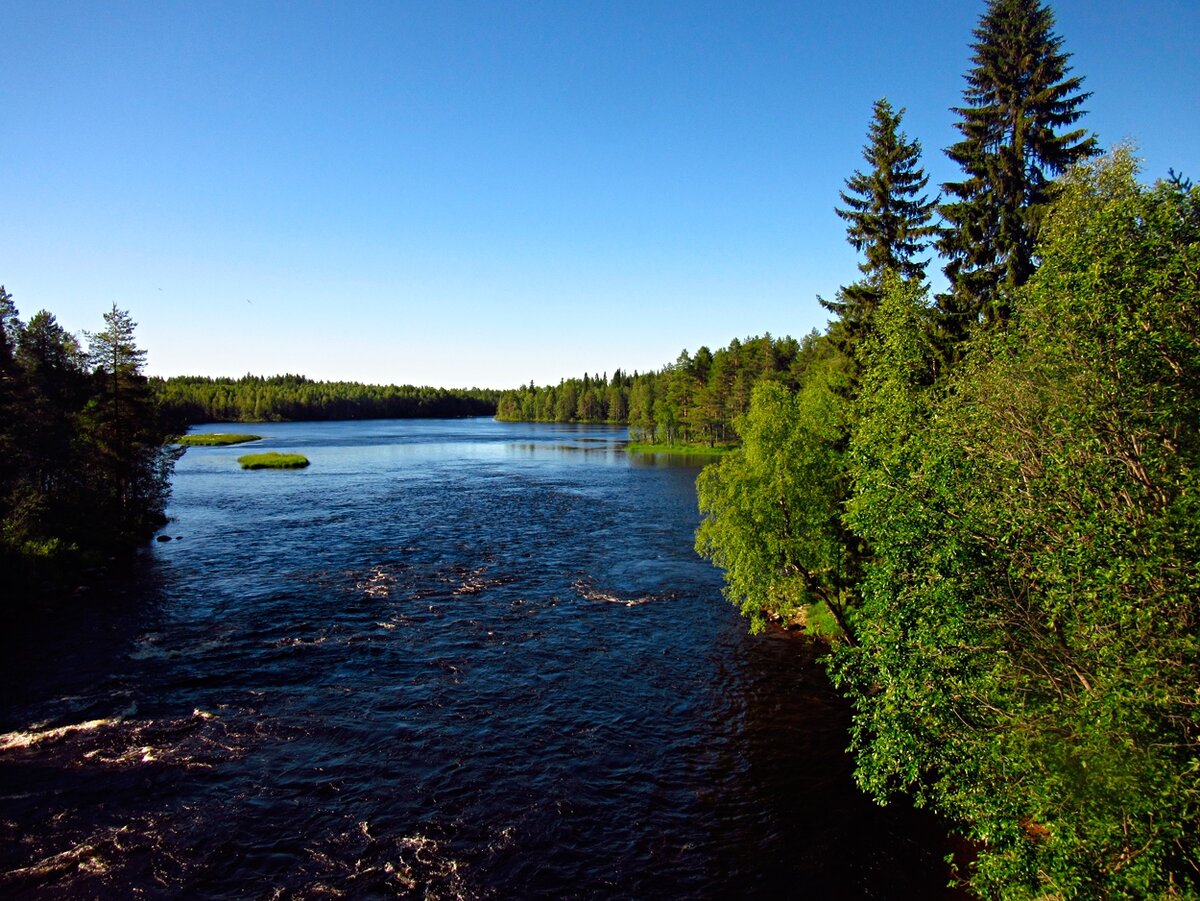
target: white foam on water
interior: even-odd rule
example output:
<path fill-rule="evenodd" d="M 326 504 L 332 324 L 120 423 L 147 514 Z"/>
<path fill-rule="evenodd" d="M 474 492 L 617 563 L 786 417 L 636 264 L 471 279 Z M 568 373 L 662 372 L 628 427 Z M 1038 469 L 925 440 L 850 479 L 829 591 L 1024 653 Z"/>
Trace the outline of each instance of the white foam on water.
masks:
<path fill-rule="evenodd" d="M 572 586 L 580 596 L 586 600 L 610 603 L 627 607 L 633 607 L 643 605 L 659 598 L 654 595 L 646 595 L 630 598 L 623 598 L 616 594 L 600 590 L 583 579 L 575 582 Z"/>
<path fill-rule="evenodd" d="M 93 731 L 107 727 L 117 725 L 136 712 L 137 704 L 132 702 L 127 709 L 111 717 L 86 721 L 48 729 L 35 728 L 0 734 L 0 751 L 4 751 L 29 747 L 33 745 L 62 738 L 73 733 Z"/>

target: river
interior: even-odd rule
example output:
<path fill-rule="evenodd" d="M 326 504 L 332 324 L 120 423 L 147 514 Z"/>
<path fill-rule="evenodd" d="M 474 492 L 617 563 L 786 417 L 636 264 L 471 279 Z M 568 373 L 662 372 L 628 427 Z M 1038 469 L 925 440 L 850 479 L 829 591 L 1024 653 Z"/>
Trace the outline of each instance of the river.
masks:
<path fill-rule="evenodd" d="M 696 462 L 625 454 L 623 429 L 465 420 L 261 424 L 256 449 L 304 453 L 313 464 L 306 470 L 244 472 L 235 460 L 247 447 L 190 448 L 177 465 L 166 540 L 146 548 L 128 575 L 8 629 L 0 649 L 0 896 L 33 897 L 825 898 L 945 898 L 944 839 L 927 817 L 874 805 L 855 790 L 845 754 L 847 715 L 805 643 L 781 635 L 753 636 L 721 593 L 720 573 L 693 553 Z"/>

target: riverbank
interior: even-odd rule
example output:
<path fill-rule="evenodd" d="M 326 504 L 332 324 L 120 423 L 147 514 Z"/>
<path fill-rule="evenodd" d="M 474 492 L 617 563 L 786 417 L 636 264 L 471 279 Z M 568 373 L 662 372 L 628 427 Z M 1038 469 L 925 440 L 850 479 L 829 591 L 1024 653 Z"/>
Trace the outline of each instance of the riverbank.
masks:
<path fill-rule="evenodd" d="M 694 457 L 701 456 L 717 458 L 736 450 L 739 446 L 726 444 L 713 446 L 708 445 L 647 443 L 631 441 L 625 447 L 627 453 L 650 454 L 664 454 Z"/>

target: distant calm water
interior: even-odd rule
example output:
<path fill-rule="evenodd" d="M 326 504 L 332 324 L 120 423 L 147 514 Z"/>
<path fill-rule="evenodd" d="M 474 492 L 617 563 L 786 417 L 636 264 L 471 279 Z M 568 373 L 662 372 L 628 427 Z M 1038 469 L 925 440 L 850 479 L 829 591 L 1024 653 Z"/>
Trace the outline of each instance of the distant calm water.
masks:
<path fill-rule="evenodd" d="M 517 898 L 938 897 L 945 879 L 937 830 L 921 816 L 874 807 L 854 790 L 844 754 L 846 714 L 802 643 L 782 637 L 754 637 L 720 594 L 720 575 L 692 552 L 696 465 L 625 456 L 623 430 L 509 423 L 475 420 L 257 425 L 260 449 L 302 452 L 313 462 L 309 470 L 242 472 L 234 461 L 246 448 L 190 448 L 177 467 L 168 543 L 153 544 L 122 588 L 86 595 L 78 607 L 7 631 L 0 663 L 0 897 L 349 897 Z"/>

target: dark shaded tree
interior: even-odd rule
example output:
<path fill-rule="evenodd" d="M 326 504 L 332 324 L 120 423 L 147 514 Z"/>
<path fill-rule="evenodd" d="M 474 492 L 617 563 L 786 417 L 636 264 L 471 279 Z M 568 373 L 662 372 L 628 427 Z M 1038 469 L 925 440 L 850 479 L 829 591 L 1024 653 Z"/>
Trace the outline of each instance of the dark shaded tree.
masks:
<path fill-rule="evenodd" d="M 268 377 L 248 375 L 238 379 L 184 376 L 166 379 L 152 378 L 150 383 L 176 431 L 181 432 L 190 424 L 206 422 L 261 421 L 294 421 L 478 416 L 496 414 L 499 391 L 484 389 L 459 389 L 315 381 L 299 375 L 288 374 Z M 508 397 L 514 412 L 522 389 Z M 523 418 L 542 418 L 530 413 Z"/>
<path fill-rule="evenodd" d="M 79 427 L 79 413 L 89 397 L 91 387 L 85 365 L 85 357 L 75 337 L 63 329 L 50 312 L 42 311 L 33 316 L 20 333 L 16 357 L 22 380 L 20 435 L 17 451 L 29 495 L 40 500 L 50 521 L 67 522 L 78 518 L 71 506 L 79 494 L 79 458 L 76 443 Z"/>
<path fill-rule="evenodd" d="M 129 550 L 162 522 L 173 463 L 180 451 L 169 449 L 158 407 L 140 371 L 144 354 L 134 343 L 132 319 L 115 308 L 105 316 L 106 328 L 92 338 L 91 354 L 85 354 L 78 340 L 60 326 L 53 315 L 43 310 L 22 325 L 9 295 L 0 288 L 0 406 L 4 415 L 0 419 L 0 561 L 11 596 L 27 598 L 75 585 L 82 570 Z"/>
<path fill-rule="evenodd" d="M 133 336 L 136 325 L 130 316 L 115 305 L 104 315 L 105 329 L 87 335 L 89 346 L 88 358 L 98 388 L 83 412 L 83 430 L 89 453 L 89 465 L 99 476 L 93 482 L 97 494 L 95 501 L 117 532 L 129 541 L 148 534 L 164 522 L 163 512 L 169 489 L 169 477 L 176 454 L 165 445 L 170 435 L 158 412 L 155 397 L 142 370 L 146 353 L 138 347 Z"/>
<path fill-rule="evenodd" d="M 940 329 L 951 344 L 963 339 L 977 321 L 1002 322 L 1009 318 L 1012 292 L 1027 281 L 1035 268 L 1034 250 L 1042 220 L 1054 193 L 1053 177 L 1097 153 L 1097 141 L 1082 128 L 1071 128 L 1083 115 L 1082 105 L 1091 94 L 1080 91 L 1083 78 L 1070 76 L 1069 54 L 1062 50 L 1062 39 L 1054 33 L 1054 13 L 1039 0 L 991 0 L 974 33 L 972 68 L 965 77 L 964 105 L 953 110 L 961 119 L 956 125 L 963 138 L 945 152 L 964 170 L 964 179 L 941 186 L 949 199 L 939 207 L 946 224 L 937 248 L 948 260 L 944 271 L 951 285 L 948 293 L 939 297 Z"/>

